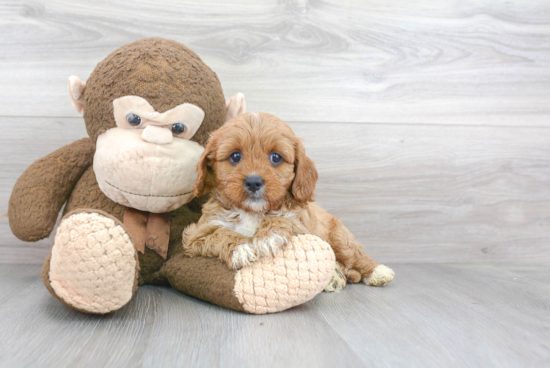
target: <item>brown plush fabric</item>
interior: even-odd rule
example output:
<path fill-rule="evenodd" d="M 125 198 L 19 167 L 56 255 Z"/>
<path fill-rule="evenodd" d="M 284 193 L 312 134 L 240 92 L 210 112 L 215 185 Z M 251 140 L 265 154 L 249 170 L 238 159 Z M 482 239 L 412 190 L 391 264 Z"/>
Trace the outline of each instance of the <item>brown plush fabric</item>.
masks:
<path fill-rule="evenodd" d="M 84 173 L 75 186 L 70 196 L 64 209 L 64 215 L 71 211 L 81 208 L 95 208 L 110 214 L 122 222 L 125 207 L 116 203 L 107 197 L 105 195 L 99 188 L 92 166 L 90 166 Z"/>
<path fill-rule="evenodd" d="M 234 291 L 236 271 L 231 270 L 224 265 L 219 259 L 213 258 L 187 258 L 182 254 L 178 254 L 170 259 L 163 267 L 162 271 L 168 280 L 171 286 L 181 292 L 221 306 L 239 311 L 246 312 L 235 295 Z"/>
<path fill-rule="evenodd" d="M 59 212 L 69 196 L 75 185 L 83 173 L 92 163 L 94 151 L 94 145 L 89 138 L 85 138 L 64 147 L 35 162 L 23 173 L 14 186 L 9 203 L 9 221 L 12 232 L 20 239 L 26 241 L 36 241 L 48 237 L 53 229 Z"/>
<path fill-rule="evenodd" d="M 168 251 L 170 232 L 170 213 L 164 213 L 158 214 L 156 213 L 149 213 L 146 231 L 147 235 L 146 247 L 154 251 L 166 260 Z"/>
<path fill-rule="evenodd" d="M 220 83 L 216 75 L 194 52 L 174 41 L 157 38 L 148 38 L 131 43 L 116 50 L 98 64 L 87 81 L 84 97 L 84 120 L 90 137 L 66 146 L 36 162 L 28 168 L 15 185 L 10 201 L 9 212 L 10 225 L 14 234 L 23 240 L 34 241 L 50 236 L 59 212 L 66 201 L 65 214 L 78 210 L 101 211 L 122 222 L 125 207 L 107 198 L 99 188 L 92 166 L 95 144 L 98 136 L 115 125 L 112 101 L 117 98 L 128 95 L 135 95 L 145 98 L 157 111 L 162 113 L 183 103 L 193 103 L 205 111 L 205 120 L 192 139 L 203 146 L 209 134 L 225 122 L 225 101 Z M 168 280 L 180 290 L 201 298 L 234 309 L 243 310 L 233 296 L 234 274 L 217 260 L 185 259 L 182 254 L 182 233 L 185 227 L 197 221 L 201 215 L 201 206 L 208 198 L 203 196 L 170 213 L 170 231 L 167 261 L 147 247 L 144 253 L 136 253 L 139 259 L 140 270 L 136 284 L 166 284 Z M 43 280 L 49 291 L 54 292 L 49 284 L 49 257 L 44 265 Z M 175 259 L 165 269 L 171 258 Z"/>
<path fill-rule="evenodd" d="M 148 213 L 146 212 L 131 208 L 125 208 L 124 213 L 124 218 L 123 222 L 133 243 L 135 248 L 141 253 L 145 253 L 145 244 L 147 241 L 147 229 Z"/>
<path fill-rule="evenodd" d="M 168 251 L 170 235 L 170 213 L 163 213 L 159 214 L 142 211 L 132 208 L 125 208 L 124 215 L 124 224 L 135 247 L 140 253 L 144 253 L 146 247 L 154 251 L 166 260 Z"/>
<path fill-rule="evenodd" d="M 99 63 L 88 79 L 84 100 L 84 116 L 88 133 L 94 142 L 100 134 L 115 126 L 112 100 L 124 96 L 133 95 L 145 98 L 158 112 L 162 113 L 186 102 L 197 105 L 206 113 L 203 123 L 192 139 L 203 145 L 208 138 L 208 134 L 220 126 L 225 121 L 225 101 L 218 77 L 195 53 L 183 45 L 175 41 L 155 37 L 135 41 L 116 50 Z"/>

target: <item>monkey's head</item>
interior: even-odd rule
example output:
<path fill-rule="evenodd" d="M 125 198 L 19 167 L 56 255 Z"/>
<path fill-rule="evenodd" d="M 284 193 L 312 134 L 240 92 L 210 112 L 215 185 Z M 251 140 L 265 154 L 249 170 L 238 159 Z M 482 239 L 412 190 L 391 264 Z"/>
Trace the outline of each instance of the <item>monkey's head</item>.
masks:
<path fill-rule="evenodd" d="M 126 45 L 118 49 L 97 65 L 86 83 L 74 76 L 69 78 L 69 92 L 73 106 L 79 113 L 83 113 L 88 135 L 97 144 L 93 166 L 100 189 L 112 200 L 123 205 L 141 210 L 160 213 L 171 211 L 190 201 L 193 197 L 193 186 L 197 178 L 196 167 L 209 134 L 225 123 L 226 117 L 230 118 L 244 109 L 244 100 L 241 94 L 226 103 L 220 83 L 216 75 L 194 52 L 177 42 L 160 38 L 146 38 Z"/>

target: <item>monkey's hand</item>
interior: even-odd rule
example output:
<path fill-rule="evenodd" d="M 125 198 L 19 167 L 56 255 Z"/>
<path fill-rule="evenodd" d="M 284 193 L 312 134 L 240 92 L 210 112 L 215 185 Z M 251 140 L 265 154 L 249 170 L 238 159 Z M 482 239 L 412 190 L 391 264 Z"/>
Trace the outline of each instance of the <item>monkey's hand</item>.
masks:
<path fill-rule="evenodd" d="M 56 222 L 58 214 L 79 179 L 86 169 L 92 165 L 95 147 L 90 138 L 85 138 L 64 147 L 34 162 L 18 179 L 13 189 L 9 204 L 9 224 L 14 235 L 25 241 L 37 241 L 49 236 Z"/>

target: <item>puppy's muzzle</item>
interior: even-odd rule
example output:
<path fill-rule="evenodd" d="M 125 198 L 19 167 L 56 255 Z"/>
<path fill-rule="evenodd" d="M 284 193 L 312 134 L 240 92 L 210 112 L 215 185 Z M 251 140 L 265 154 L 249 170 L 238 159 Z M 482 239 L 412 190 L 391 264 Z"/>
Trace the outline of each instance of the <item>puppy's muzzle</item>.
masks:
<path fill-rule="evenodd" d="M 264 187 L 264 182 L 263 178 L 257 175 L 252 175 L 247 177 L 244 181 L 244 185 L 247 191 L 253 194 L 254 194 L 260 190 Z"/>

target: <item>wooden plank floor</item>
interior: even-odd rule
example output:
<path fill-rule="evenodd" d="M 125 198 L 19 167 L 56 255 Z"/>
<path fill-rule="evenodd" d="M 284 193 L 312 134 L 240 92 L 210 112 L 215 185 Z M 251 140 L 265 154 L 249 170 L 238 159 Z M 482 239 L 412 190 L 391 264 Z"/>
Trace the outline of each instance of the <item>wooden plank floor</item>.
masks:
<path fill-rule="evenodd" d="M 205 367 L 453 367 L 548 367 L 550 363 L 550 272 L 547 266 L 473 265 L 443 265 L 396 265 L 396 281 L 383 289 L 354 284 L 340 293 L 319 295 L 309 303 L 278 314 L 259 316 L 242 314 L 205 303 L 179 293 L 168 287 L 141 286 L 132 302 L 120 311 L 108 316 L 86 315 L 66 308 L 47 292 L 39 278 L 39 265 L 0 265 L 0 367 L 159 367 L 182 366 Z"/>

